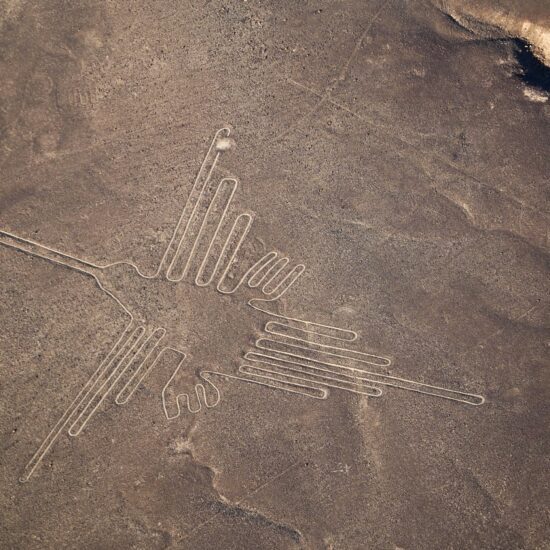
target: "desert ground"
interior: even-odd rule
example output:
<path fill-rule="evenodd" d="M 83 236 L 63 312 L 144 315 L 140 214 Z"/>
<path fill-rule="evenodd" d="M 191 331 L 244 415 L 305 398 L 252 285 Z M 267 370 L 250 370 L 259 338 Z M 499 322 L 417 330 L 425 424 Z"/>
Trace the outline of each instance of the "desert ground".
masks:
<path fill-rule="evenodd" d="M 548 549 L 549 347 L 550 6 L 546 0 L 481 0 L 201 1 L 0 0 L 0 547 L 7 549 L 247 549 L 378 550 L 455 549 Z"/>

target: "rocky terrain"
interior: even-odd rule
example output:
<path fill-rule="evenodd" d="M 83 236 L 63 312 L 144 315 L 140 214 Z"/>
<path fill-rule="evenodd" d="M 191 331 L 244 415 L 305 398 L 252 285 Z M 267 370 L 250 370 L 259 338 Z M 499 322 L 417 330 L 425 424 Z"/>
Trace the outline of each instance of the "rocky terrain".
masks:
<path fill-rule="evenodd" d="M 0 547 L 14 549 L 465 549 L 540 549 L 548 546 L 548 441 L 550 85 L 550 9 L 547 0 L 172 1 L 0 0 Z"/>

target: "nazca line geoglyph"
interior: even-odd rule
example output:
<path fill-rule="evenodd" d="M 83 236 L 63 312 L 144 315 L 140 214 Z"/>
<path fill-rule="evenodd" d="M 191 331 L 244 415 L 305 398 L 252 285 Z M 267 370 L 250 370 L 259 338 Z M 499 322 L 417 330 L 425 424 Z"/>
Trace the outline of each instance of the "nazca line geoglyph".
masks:
<path fill-rule="evenodd" d="M 194 413 L 205 407 L 215 407 L 221 398 L 217 384 L 222 379 L 232 379 L 274 388 L 318 399 L 326 399 L 331 388 L 374 397 L 382 395 L 382 387 L 392 387 L 473 405 L 482 405 L 483 396 L 414 381 L 380 372 L 391 365 L 391 358 L 353 350 L 348 346 L 358 337 L 356 332 L 275 313 L 270 306 L 287 292 L 305 270 L 303 263 L 291 266 L 288 258 L 273 250 L 257 260 L 232 286 L 228 286 L 228 274 L 253 222 L 251 214 L 243 213 L 233 217 L 229 208 L 239 183 L 234 178 L 223 178 L 215 188 L 214 197 L 208 197 L 208 188 L 220 156 L 230 145 L 228 127 L 216 132 L 169 243 L 156 271 L 150 274 L 142 273 L 136 265 L 128 261 L 98 265 L 4 231 L 0 231 L 1 244 L 67 267 L 93 277 L 99 288 L 118 303 L 129 319 L 127 325 L 107 356 L 88 380 L 46 437 L 25 468 L 21 480 L 27 482 L 64 429 L 72 436 L 78 436 L 107 397 L 116 394 L 113 401 L 120 406 L 126 404 L 163 355 L 169 351 L 179 354 L 180 361 L 161 392 L 163 408 L 168 420 L 179 417 L 182 406 Z M 244 361 L 234 374 L 202 369 L 199 382 L 193 387 L 198 406 L 192 407 L 189 393 L 171 394 L 172 383 L 185 364 L 185 351 L 163 344 L 168 330 L 162 326 L 148 326 L 137 318 L 124 303 L 124 297 L 115 295 L 106 283 L 108 272 L 121 266 L 132 268 L 136 276 L 144 280 L 163 278 L 175 285 L 185 280 L 198 287 L 212 286 L 220 294 L 234 294 L 240 286 L 255 289 L 259 296 L 248 300 L 247 305 L 267 316 L 262 335 L 244 355 Z M 206 250 L 200 253 L 200 243 L 206 239 Z M 214 397 L 208 400 L 207 388 Z M 193 264 L 197 273 L 192 276 Z"/>

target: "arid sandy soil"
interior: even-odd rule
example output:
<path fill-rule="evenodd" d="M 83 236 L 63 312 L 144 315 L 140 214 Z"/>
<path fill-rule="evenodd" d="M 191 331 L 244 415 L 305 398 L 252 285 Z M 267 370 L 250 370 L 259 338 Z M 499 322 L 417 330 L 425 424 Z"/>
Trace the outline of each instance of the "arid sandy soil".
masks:
<path fill-rule="evenodd" d="M 466 549 L 539 549 L 548 544 L 548 437 L 550 86 L 548 63 L 548 2 L 408 0 L 146 2 L 1 0 L 0 11 L 0 547 L 13 549 Z"/>

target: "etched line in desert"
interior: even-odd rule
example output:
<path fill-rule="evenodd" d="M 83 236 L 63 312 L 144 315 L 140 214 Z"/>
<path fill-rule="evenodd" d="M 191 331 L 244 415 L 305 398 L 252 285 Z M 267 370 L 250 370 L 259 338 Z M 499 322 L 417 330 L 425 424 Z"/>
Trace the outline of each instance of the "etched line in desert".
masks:
<path fill-rule="evenodd" d="M 273 307 L 292 287 L 304 272 L 305 264 L 291 265 L 290 259 L 274 251 L 267 252 L 252 264 L 239 279 L 228 284 L 228 275 L 250 230 L 253 220 L 249 213 L 234 213 L 232 203 L 239 184 L 235 178 L 224 178 L 213 187 L 211 181 L 221 154 L 228 149 L 230 129 L 224 127 L 215 134 L 157 270 L 147 275 L 129 260 L 99 265 L 5 231 L 0 231 L 0 244 L 89 275 L 94 278 L 100 290 L 115 300 L 129 319 L 127 326 L 102 363 L 89 379 L 44 440 L 25 468 L 21 480 L 28 481 L 64 429 L 72 436 L 79 436 L 107 399 L 111 399 L 118 405 L 126 405 L 166 351 L 171 350 L 181 355 L 181 360 L 165 384 L 161 396 L 163 410 L 168 421 L 179 417 L 184 410 L 197 414 L 203 407 L 212 408 L 220 403 L 220 390 L 212 378 L 237 380 L 318 399 L 327 399 L 330 388 L 372 397 L 380 397 L 387 386 L 472 405 L 484 403 L 483 396 L 411 380 L 366 368 L 387 369 L 392 363 L 390 357 L 352 349 L 343 345 L 357 340 L 357 333 L 347 329 L 306 321 L 277 313 Z M 199 381 L 188 391 L 173 391 L 177 376 L 187 368 L 186 351 L 164 344 L 170 329 L 161 322 L 152 325 L 146 312 L 141 311 L 142 301 L 137 300 L 137 310 L 128 304 L 130 288 L 118 288 L 119 269 L 127 269 L 133 280 L 149 285 L 155 278 L 173 284 L 189 284 L 199 288 L 211 287 L 222 295 L 234 295 L 243 286 L 260 293 L 246 302 L 252 309 L 272 319 L 264 323 L 265 336 L 257 339 L 254 350 L 243 352 L 243 358 L 250 363 L 242 363 L 236 372 L 202 369 Z M 193 320 L 181 318 L 183 328 Z M 214 394 L 209 401 L 208 391 Z"/>

